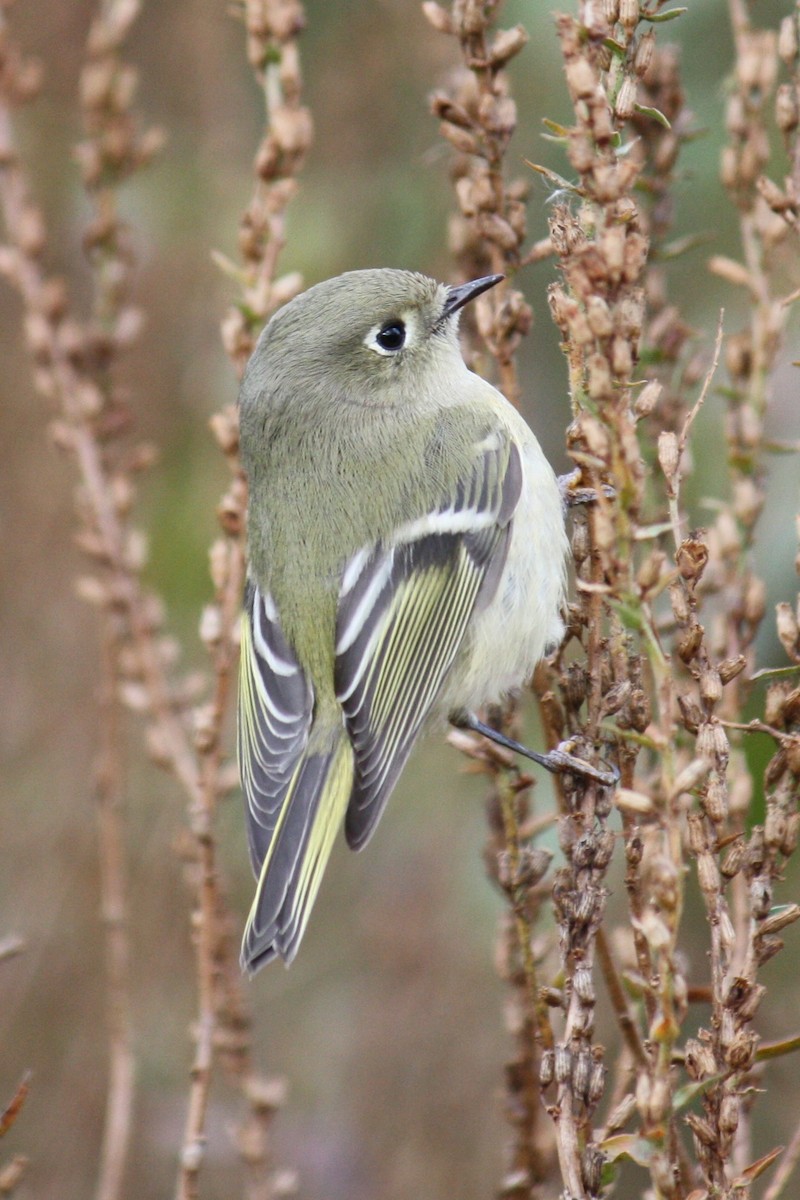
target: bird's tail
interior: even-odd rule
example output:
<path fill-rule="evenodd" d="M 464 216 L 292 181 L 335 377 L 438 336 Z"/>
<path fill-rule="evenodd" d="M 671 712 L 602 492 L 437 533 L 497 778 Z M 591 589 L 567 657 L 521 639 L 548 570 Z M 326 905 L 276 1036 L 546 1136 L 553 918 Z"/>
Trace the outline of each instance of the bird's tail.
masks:
<path fill-rule="evenodd" d="M 342 729 L 333 748 L 327 753 L 306 755 L 299 762 L 288 785 L 268 851 L 261 867 L 256 891 L 244 934 L 241 953 L 241 965 L 250 975 L 279 954 L 288 965 L 295 956 L 304 932 L 337 831 L 341 826 L 353 786 L 354 766 L 352 748 Z"/>

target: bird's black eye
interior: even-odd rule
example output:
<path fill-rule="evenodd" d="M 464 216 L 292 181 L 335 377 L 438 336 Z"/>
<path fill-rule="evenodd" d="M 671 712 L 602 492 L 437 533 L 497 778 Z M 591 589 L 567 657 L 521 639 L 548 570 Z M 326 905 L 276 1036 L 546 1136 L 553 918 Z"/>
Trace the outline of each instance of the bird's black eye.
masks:
<path fill-rule="evenodd" d="M 404 323 L 398 319 L 387 322 L 381 327 L 376 336 L 377 343 L 383 350 L 391 352 L 398 351 L 403 347 L 406 337 L 406 331 Z"/>

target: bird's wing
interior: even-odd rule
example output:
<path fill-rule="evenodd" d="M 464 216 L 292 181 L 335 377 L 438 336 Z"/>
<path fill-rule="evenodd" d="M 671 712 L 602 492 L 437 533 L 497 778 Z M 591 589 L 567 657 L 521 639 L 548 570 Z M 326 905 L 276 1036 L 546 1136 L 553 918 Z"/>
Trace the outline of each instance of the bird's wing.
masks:
<path fill-rule="evenodd" d="M 258 880 L 242 944 L 241 963 L 251 974 L 279 953 L 287 963 L 293 959 L 307 923 L 329 854 L 352 791 L 353 756 L 343 728 L 327 752 L 308 753 L 308 742 L 314 707 L 314 692 L 281 630 L 278 614 L 271 597 L 250 580 L 246 589 L 242 629 L 239 698 L 238 749 L 241 780 L 246 801 L 247 832 L 253 868 Z"/>
<path fill-rule="evenodd" d="M 494 594 L 506 556 L 511 520 L 522 489 L 522 466 L 517 446 L 501 433 L 492 433 L 476 447 L 472 469 L 434 510 L 398 529 L 391 543 L 363 548 L 349 560 L 343 575 L 337 615 L 335 685 L 355 755 L 355 779 L 345 821 L 346 840 L 353 849 L 362 847 L 370 837 L 462 642 L 472 613 Z"/>
<path fill-rule="evenodd" d="M 313 706 L 313 691 L 293 652 L 285 640 L 272 599 L 250 579 L 246 588 L 242 628 L 239 685 L 238 755 L 241 780 L 247 804 L 247 832 L 253 870 L 258 874 L 270 847 L 292 777 L 303 756 L 311 725 Z"/>

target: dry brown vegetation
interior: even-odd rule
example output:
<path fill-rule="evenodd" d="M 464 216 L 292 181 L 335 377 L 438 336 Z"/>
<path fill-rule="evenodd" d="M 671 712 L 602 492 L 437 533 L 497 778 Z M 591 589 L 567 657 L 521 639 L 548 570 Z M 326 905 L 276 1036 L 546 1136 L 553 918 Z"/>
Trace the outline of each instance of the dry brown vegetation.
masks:
<path fill-rule="evenodd" d="M 800 1125 L 785 1150 L 755 1133 L 757 1109 L 771 1104 L 771 1063 L 794 1050 L 795 1029 L 767 1044 L 758 1030 L 771 979 L 763 971 L 800 913 L 784 877 L 800 831 L 800 604 L 787 595 L 772 612 L 754 561 L 759 542 L 775 535 L 760 522 L 773 453 L 799 451 L 765 429 L 800 284 L 800 9 L 789 7 L 775 28 L 760 28 L 744 0 L 729 0 L 732 47 L 720 173 L 739 231 L 739 254 L 705 254 L 703 267 L 728 287 L 741 315 L 694 330 L 671 297 L 673 266 L 692 246 L 672 233 L 682 153 L 697 131 L 672 38 L 682 18 L 662 0 L 581 0 L 553 21 L 572 115 L 546 124 L 563 164 L 510 169 L 509 142 L 518 120 L 508 67 L 528 41 L 523 25 L 500 29 L 494 0 L 425 1 L 423 13 L 458 66 L 430 101 L 450 150 L 456 211 L 450 223 L 450 248 L 462 278 L 500 270 L 508 281 L 479 300 L 469 353 L 516 404 L 523 394 L 517 353 L 533 319 L 520 268 L 546 262 L 550 311 L 561 342 L 572 415 L 565 444 L 575 472 L 566 479 L 575 567 L 567 639 L 532 684 L 542 729 L 550 745 L 570 737 L 579 755 L 619 766 L 619 787 L 562 775 L 551 808 L 513 759 L 459 732 L 450 739 L 490 781 L 485 867 L 505 900 L 495 952 L 512 1052 L 504 1068 L 505 1148 L 498 1194 L 507 1199 L 647 1195 L 667 1200 L 790 1196 L 797 1185 Z M 140 9 L 137 0 L 99 2 L 88 32 L 78 94 L 82 132 L 74 154 L 89 207 L 82 244 L 91 269 L 91 300 L 84 311 L 49 265 L 47 229 L 17 132 L 18 118 L 42 87 L 42 69 L 19 48 L 10 4 L 0 4 L 0 271 L 21 300 L 21 325 L 52 443 L 69 459 L 75 476 L 74 531 L 85 561 L 77 591 L 95 609 L 100 628 L 94 781 L 105 954 L 108 1090 L 96 1182 L 97 1200 L 120 1198 L 135 1155 L 136 1024 L 132 1014 L 129 804 L 135 804 L 135 759 L 144 753 L 179 784 L 187 813 L 177 859 L 188 883 L 196 970 L 196 1007 L 183 1134 L 174 1148 L 176 1196 L 203 1195 L 211 1088 L 219 1073 L 242 1092 L 233 1140 L 239 1158 L 236 1189 L 253 1198 L 289 1194 L 295 1176 L 275 1167 L 273 1114 L 286 1102 L 284 1082 L 260 1074 L 252 1046 L 250 1000 L 235 963 L 238 927 L 218 850 L 219 804 L 235 788 L 230 717 L 242 578 L 245 483 L 238 469 L 235 408 L 227 407 L 210 422 L 230 474 L 210 555 L 212 597 L 199 618 L 209 680 L 180 670 L 178 644 L 149 578 L 136 489 L 157 455 L 133 433 L 133 405 L 119 384 L 119 360 L 139 339 L 131 231 L 120 210 L 125 186 L 162 149 L 163 137 L 138 116 L 137 79 L 125 49 Z M 298 47 L 306 16 L 296 0 L 248 0 L 241 10 L 248 61 L 265 100 L 265 126 L 254 159 L 253 194 L 239 227 L 238 259 L 215 257 L 238 291 L 221 331 L 234 376 L 239 375 L 265 318 L 303 286 L 295 271 L 281 275 L 287 216 L 312 139 L 312 117 L 304 104 Z M 716 470 L 698 511 L 696 431 L 713 396 Z M 527 201 L 532 183 L 543 178 L 551 197 L 547 235 L 529 243 Z M 38 1195 L 21 1151 L 0 1166 L 0 1194 Z M 0 1122 L 24 1147 L 28 1080 L 22 1080 Z M 765 665 L 756 655 L 756 636 L 773 621 L 784 658 Z M 25 946 L 0 943 L 1 973 Z M 625 903 L 608 905 L 613 871 Z M 796 488 L 781 515 L 795 523 Z M 686 949 L 688 912 L 699 929 Z M 139 714 L 131 737 L 124 710 Z"/>

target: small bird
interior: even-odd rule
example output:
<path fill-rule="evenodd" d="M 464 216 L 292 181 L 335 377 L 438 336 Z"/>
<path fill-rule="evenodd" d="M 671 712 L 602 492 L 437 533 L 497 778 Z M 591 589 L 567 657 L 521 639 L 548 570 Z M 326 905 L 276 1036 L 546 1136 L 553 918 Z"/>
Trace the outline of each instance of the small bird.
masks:
<path fill-rule="evenodd" d="M 249 561 L 242 627 L 238 743 L 251 860 L 258 882 L 243 941 L 241 964 L 251 974 L 279 954 L 288 965 L 296 955 L 337 832 L 343 822 L 347 843 L 357 851 L 369 841 L 419 734 L 436 717 L 478 731 L 554 769 L 575 768 L 603 777 L 565 753 L 537 754 L 486 727 L 472 711 L 522 685 L 546 651 L 561 640 L 567 547 L 562 496 L 554 473 L 526 422 L 495 388 L 467 368 L 458 345 L 458 323 L 462 306 L 503 279 L 495 274 L 453 287 L 409 271 L 378 269 L 351 272 L 312 287 L 274 314 L 262 333 L 244 375 L 240 396 L 241 456 L 249 483 Z"/>

